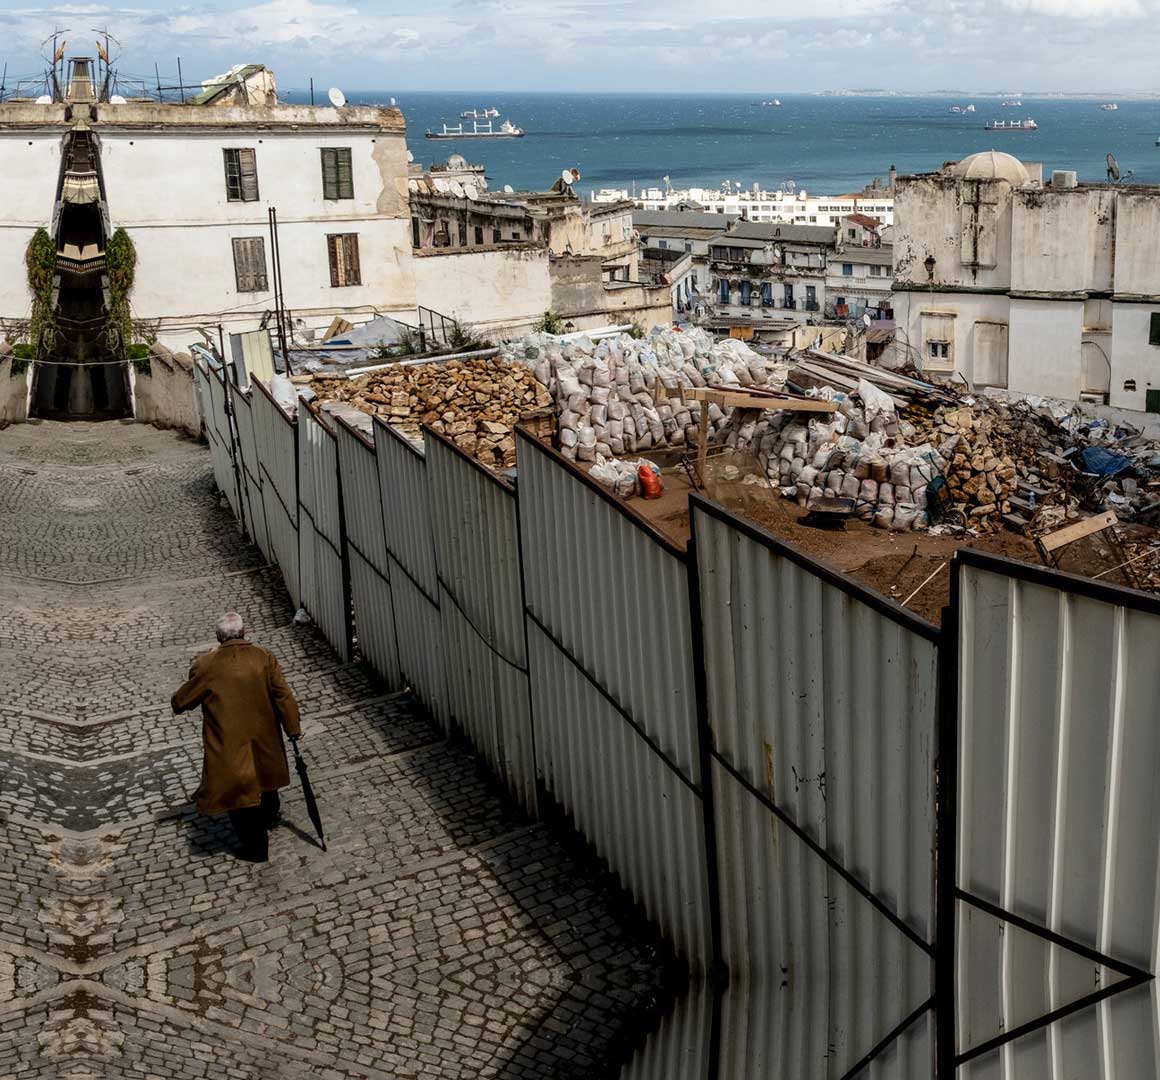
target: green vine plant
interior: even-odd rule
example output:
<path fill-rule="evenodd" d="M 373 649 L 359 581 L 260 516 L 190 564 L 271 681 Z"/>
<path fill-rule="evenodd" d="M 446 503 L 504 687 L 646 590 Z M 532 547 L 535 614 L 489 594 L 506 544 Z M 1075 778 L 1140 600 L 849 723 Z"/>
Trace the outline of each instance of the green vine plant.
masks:
<path fill-rule="evenodd" d="M 105 252 L 106 273 L 109 285 L 109 297 L 106 318 L 106 341 L 111 352 L 119 358 L 128 358 L 144 370 L 148 370 L 147 354 L 143 357 L 133 355 L 134 324 L 131 314 L 130 297 L 135 281 L 136 254 L 134 244 L 125 229 L 117 228 L 106 243 Z"/>
<path fill-rule="evenodd" d="M 560 335 L 565 332 L 565 319 L 550 310 L 545 310 L 541 317 L 533 324 L 533 332 Z"/>
<path fill-rule="evenodd" d="M 29 242 L 26 254 L 26 263 L 28 283 L 32 296 L 32 309 L 28 329 L 28 333 L 33 352 L 49 347 L 55 336 L 55 316 L 53 298 L 57 256 L 56 245 L 46 229 L 42 227 L 36 230 Z"/>

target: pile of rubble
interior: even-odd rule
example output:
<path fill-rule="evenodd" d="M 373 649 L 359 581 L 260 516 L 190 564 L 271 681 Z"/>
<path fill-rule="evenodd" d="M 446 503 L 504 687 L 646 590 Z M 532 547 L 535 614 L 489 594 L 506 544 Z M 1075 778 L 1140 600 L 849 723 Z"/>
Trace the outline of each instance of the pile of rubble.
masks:
<path fill-rule="evenodd" d="M 452 439 L 463 450 L 491 468 L 504 468 L 515 464 L 515 448 L 512 428 L 524 414 L 550 405 L 552 401 L 527 368 L 496 358 L 413 364 L 397 364 L 353 379 L 313 379 L 311 389 L 319 400 L 344 402 L 362 411 L 383 417 L 384 421 L 415 437 L 423 423 Z"/>
<path fill-rule="evenodd" d="M 557 412 L 557 434 L 561 452 L 570 459 L 587 462 L 651 449 L 698 444 L 701 402 L 682 400 L 681 388 L 710 387 L 733 389 L 756 387 L 781 390 L 785 382 L 788 367 L 767 359 L 737 340 L 719 340 L 701 329 L 684 332 L 660 330 L 641 340 L 622 333 L 596 341 L 585 335 L 563 340 L 546 335 L 534 335 L 504 346 L 507 359 L 525 365 L 548 390 Z M 722 442 L 729 426 L 730 410 L 708 404 L 709 443 Z"/>

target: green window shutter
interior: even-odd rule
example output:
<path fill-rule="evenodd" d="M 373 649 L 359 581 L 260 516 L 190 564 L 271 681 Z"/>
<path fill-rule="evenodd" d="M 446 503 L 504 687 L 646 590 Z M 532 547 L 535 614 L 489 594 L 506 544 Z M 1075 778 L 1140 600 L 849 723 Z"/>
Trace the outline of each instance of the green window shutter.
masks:
<path fill-rule="evenodd" d="M 258 184 L 256 168 L 256 151 L 251 148 L 237 150 L 241 201 L 257 201 L 259 197 Z"/>
<path fill-rule="evenodd" d="M 336 150 L 337 193 L 336 199 L 353 199 L 352 151 L 349 147 Z"/>
<path fill-rule="evenodd" d="M 1146 411 L 1150 413 L 1160 413 L 1160 390 L 1154 389 L 1148 389 L 1146 392 Z"/>
<path fill-rule="evenodd" d="M 340 237 L 336 235 L 328 235 L 327 240 L 328 254 L 330 273 L 330 279 L 331 287 L 338 287 L 341 285 L 339 264 L 340 258 L 339 250 L 340 246 Z"/>
<path fill-rule="evenodd" d="M 322 148 L 321 153 L 323 196 L 325 200 L 335 200 L 339 198 L 339 186 L 337 152 L 331 148 Z"/>

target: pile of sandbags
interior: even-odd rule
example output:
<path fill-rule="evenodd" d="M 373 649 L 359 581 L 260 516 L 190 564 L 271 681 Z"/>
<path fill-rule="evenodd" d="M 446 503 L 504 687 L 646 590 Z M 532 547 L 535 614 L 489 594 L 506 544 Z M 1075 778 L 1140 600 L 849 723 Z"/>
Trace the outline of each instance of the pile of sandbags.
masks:
<path fill-rule="evenodd" d="M 393 366 L 354 379 L 314 379 L 310 387 L 321 401 L 342 401 L 364 412 L 382 416 L 386 422 L 415 437 L 422 423 L 449 437 L 466 452 L 488 466 L 499 468 L 515 465 L 515 447 L 512 429 L 523 414 L 550 405 L 550 398 L 527 368 L 498 358 Z"/>
<path fill-rule="evenodd" d="M 927 491 L 932 481 L 945 470 L 946 462 L 931 444 L 910 445 L 916 431 L 912 424 L 895 416 L 892 403 L 884 403 L 868 388 L 860 388 L 859 399 L 831 391 L 824 394 L 838 406 L 831 416 L 808 419 L 785 411 L 769 412 L 738 426 L 725 439 L 727 445 L 750 450 L 783 496 L 796 499 L 803 507 L 821 496 L 854 498 L 856 514 L 880 527 L 898 530 L 922 529 L 928 526 Z"/>
<path fill-rule="evenodd" d="M 571 459 L 584 462 L 657 448 L 698 444 L 701 403 L 681 401 L 680 388 L 705 387 L 738 388 L 756 386 L 778 389 L 784 388 L 787 366 L 768 360 L 737 340 L 719 340 L 701 329 L 684 332 L 656 330 L 645 340 L 621 334 L 595 341 L 585 336 L 566 341 L 549 335 L 533 335 L 505 346 L 505 357 L 527 366 L 548 390 L 556 406 L 558 440 L 562 454 Z M 721 442 L 727 432 L 730 410 L 708 405 L 709 443 Z"/>

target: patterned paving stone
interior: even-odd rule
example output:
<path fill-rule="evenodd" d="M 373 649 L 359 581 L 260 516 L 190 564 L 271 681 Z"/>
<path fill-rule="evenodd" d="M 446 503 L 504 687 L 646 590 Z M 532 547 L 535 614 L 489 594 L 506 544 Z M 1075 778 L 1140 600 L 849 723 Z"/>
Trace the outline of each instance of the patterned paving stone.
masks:
<path fill-rule="evenodd" d="M 243 539 L 215 493 L 205 448 L 169 434 L 131 425 L 42 424 L 0 431 L 0 603 L 9 615 L 0 632 L 0 1025 L 0 1076 L 7 1080 L 107 1078 L 142 1080 L 346 1080 L 350 1078 L 610 1078 L 673 974 L 652 937 L 607 876 L 561 834 L 523 817 L 463 745 L 447 741 L 406 695 L 390 694 L 363 663 L 339 663 L 315 628 L 297 626 L 280 578 Z M 213 621 L 229 608 L 244 612 L 253 639 L 275 651 L 302 705 L 308 754 L 327 829 L 327 851 L 318 847 L 296 786 L 283 793 L 283 824 L 272 833 L 270 864 L 239 862 L 227 821 L 199 817 L 188 803 L 201 771 L 198 718 L 172 716 L 166 703 L 196 653 L 211 645 Z"/>

